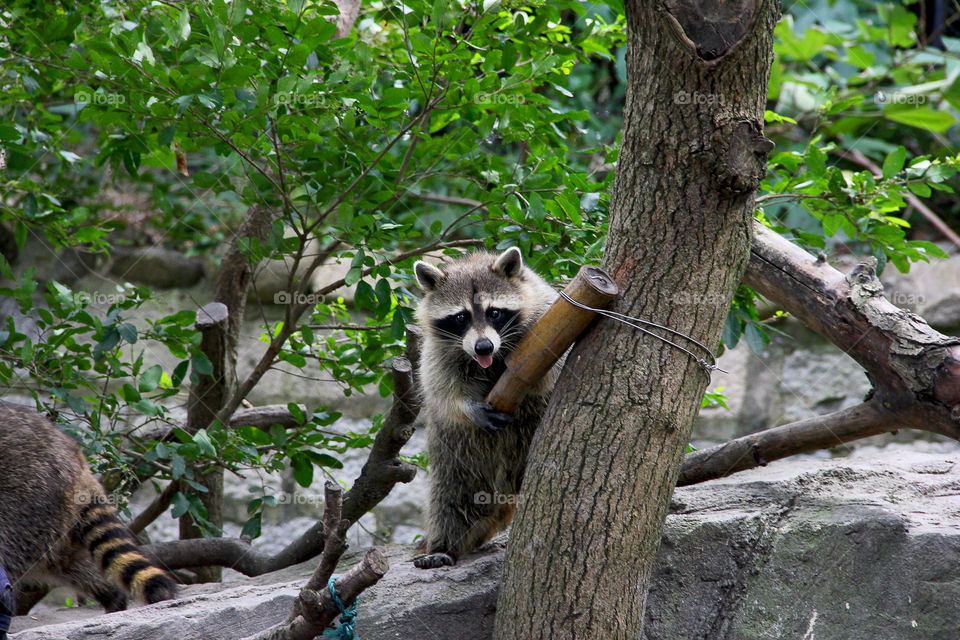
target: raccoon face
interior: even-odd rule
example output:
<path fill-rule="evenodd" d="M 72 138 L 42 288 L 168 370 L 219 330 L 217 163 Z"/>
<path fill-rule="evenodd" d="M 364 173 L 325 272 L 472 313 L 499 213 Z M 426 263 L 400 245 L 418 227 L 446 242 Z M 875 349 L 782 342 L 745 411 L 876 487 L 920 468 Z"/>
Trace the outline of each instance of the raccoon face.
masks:
<path fill-rule="evenodd" d="M 418 312 L 423 327 L 439 340 L 461 350 L 483 369 L 490 368 L 497 354 L 508 351 L 517 343 L 524 330 L 522 313 L 524 298 L 522 289 L 525 285 L 522 260 L 518 249 L 512 247 L 499 256 L 479 252 L 448 265 L 444 271 L 423 262 L 416 263 L 414 270 L 419 284 L 427 293 Z"/>

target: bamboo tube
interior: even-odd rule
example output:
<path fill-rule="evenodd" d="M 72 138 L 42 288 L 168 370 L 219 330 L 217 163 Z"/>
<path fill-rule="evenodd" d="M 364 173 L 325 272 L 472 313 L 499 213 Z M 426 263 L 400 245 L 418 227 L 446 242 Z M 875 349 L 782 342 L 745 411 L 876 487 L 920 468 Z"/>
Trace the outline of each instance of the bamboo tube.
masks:
<path fill-rule="evenodd" d="M 506 369 L 485 400 L 497 411 L 511 414 L 522 401 L 530 387 L 543 377 L 567 350 L 596 316 L 596 312 L 577 307 L 560 296 L 540 320 L 529 330 L 515 350 L 506 358 Z M 584 265 L 564 290 L 565 294 L 575 301 L 594 308 L 603 308 L 620 293 L 617 285 L 607 273 L 596 267 Z"/>

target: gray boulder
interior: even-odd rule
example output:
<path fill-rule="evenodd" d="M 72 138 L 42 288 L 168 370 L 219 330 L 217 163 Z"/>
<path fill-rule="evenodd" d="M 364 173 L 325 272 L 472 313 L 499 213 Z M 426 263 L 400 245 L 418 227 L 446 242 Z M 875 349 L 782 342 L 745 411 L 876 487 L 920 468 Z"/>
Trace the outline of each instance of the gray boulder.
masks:
<path fill-rule="evenodd" d="M 204 277 L 204 265 L 201 259 L 189 258 L 179 252 L 155 246 L 126 249 L 116 249 L 113 253 L 113 260 L 109 269 L 109 274 L 121 281 L 129 281 L 160 288 L 190 288 Z"/>
<path fill-rule="evenodd" d="M 863 447 L 848 458 L 787 460 L 729 478 L 676 490 L 654 570 L 643 639 L 648 640 L 739 639 L 954 640 L 960 613 L 960 447 L 927 443 L 923 453 L 898 443 L 882 449 Z M 38 610 L 36 620 L 16 619 L 17 640 L 49 638 L 86 639 L 236 638 L 255 633 L 285 618 L 297 588 L 314 568 L 311 562 L 241 583 L 187 587 L 183 599 L 104 616 L 92 608 L 68 610 L 73 622 L 64 622 L 64 611 Z M 391 568 L 383 580 L 359 598 L 357 634 L 365 640 L 420 638 L 470 640 L 490 637 L 506 538 L 502 536 L 453 567 L 424 572 L 411 567 L 412 548 L 396 545 L 386 548 Z M 356 562 L 360 550 L 344 563 Z"/>
<path fill-rule="evenodd" d="M 920 262 L 912 264 L 909 273 L 902 274 L 890 265 L 885 269 L 882 277 L 885 287 L 885 294 L 892 303 L 902 308 L 916 312 L 935 328 L 942 331 L 948 331 L 960 327 L 960 255 L 953 255 L 946 259 L 933 259 L 930 263 Z"/>

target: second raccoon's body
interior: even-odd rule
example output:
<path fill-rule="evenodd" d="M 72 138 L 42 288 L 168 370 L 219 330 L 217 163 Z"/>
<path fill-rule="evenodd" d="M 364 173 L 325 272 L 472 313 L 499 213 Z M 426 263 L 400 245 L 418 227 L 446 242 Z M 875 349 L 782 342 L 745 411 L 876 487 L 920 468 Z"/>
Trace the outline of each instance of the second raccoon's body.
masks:
<path fill-rule="evenodd" d="M 173 597 L 177 587 L 170 576 L 145 558 L 136 548 L 137 542 L 119 520 L 102 487 L 92 474 L 78 445 L 40 414 L 0 402 L 0 561 L 18 594 L 28 587 L 55 583 L 66 584 L 95 599 L 109 612 L 125 609 L 127 600 L 124 589 L 146 602 L 155 602 Z M 20 602 L 22 614 L 26 603 Z"/>
<path fill-rule="evenodd" d="M 505 368 L 504 360 L 531 326 L 544 314 L 559 294 L 523 263 L 518 249 L 511 249 L 499 255 L 480 251 L 438 268 L 419 262 L 414 271 L 426 294 L 418 306 L 417 318 L 423 332 L 420 377 L 423 399 L 421 413 L 426 422 L 430 469 L 431 494 L 427 512 L 426 555 L 414 560 L 419 568 L 431 568 L 455 562 L 457 558 L 480 545 L 510 522 L 523 475 L 529 446 L 556 380 L 560 363 L 533 388 L 512 417 L 496 413 L 483 401 Z"/>

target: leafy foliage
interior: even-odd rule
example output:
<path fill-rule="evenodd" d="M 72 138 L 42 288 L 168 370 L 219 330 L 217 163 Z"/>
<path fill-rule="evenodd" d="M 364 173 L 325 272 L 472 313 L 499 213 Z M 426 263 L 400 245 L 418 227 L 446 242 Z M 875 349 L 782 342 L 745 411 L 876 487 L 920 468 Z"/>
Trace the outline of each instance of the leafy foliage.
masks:
<path fill-rule="evenodd" d="M 385 396 L 392 390 L 379 365 L 401 348 L 405 324 L 412 320 L 408 273 L 412 260 L 429 251 L 458 251 L 479 236 L 491 246 L 520 245 L 538 270 L 556 277 L 572 274 L 585 257 L 597 260 L 602 249 L 610 171 L 599 180 L 588 169 L 594 156 L 612 160 L 617 151 L 597 148 L 614 140 L 586 136 L 579 126 L 590 114 L 568 105 L 572 69 L 591 58 L 613 62 L 613 49 L 623 43 L 622 19 L 604 7 L 589 10 L 572 1 L 553 5 L 516 3 L 458 6 L 420 2 L 366 5 L 354 32 L 336 39 L 332 2 L 213 2 L 185 4 L 134 2 L 119 5 L 85 2 L 71 12 L 16 1 L 2 12 L 5 32 L 0 48 L 6 61 L 0 110 L 6 117 L 0 136 L 8 160 L 0 219 L 10 225 L 21 249 L 29 233 L 42 234 L 56 246 L 77 242 L 107 252 L 117 232 L 137 225 L 96 198 L 104 168 L 117 183 L 147 192 L 161 214 L 148 222 L 172 246 L 187 241 L 199 252 L 234 232 L 239 210 L 260 204 L 283 212 L 266 239 L 245 238 L 240 245 L 252 262 L 286 256 L 296 265 L 310 263 L 303 249 L 316 238 L 322 251 L 350 265 L 344 284 L 356 286 L 356 305 L 369 319 L 358 326 L 341 301 L 309 299 L 310 317 L 292 315 L 264 327 L 263 341 L 278 345 L 275 361 L 300 369 L 316 364 L 349 393 L 375 388 Z M 99 317 L 79 293 L 62 330 L 82 332 L 93 344 L 77 340 L 75 350 L 57 353 L 68 370 L 56 381 L 36 367 L 26 372 L 38 403 L 67 409 L 92 454 L 112 450 L 101 471 L 144 471 L 187 480 L 198 460 L 232 469 L 291 467 L 299 484 L 311 484 L 315 468 L 334 468 L 345 448 L 368 445 L 372 434 L 337 434 L 326 429 L 339 415 L 321 408 L 297 430 L 224 429 L 217 424 L 192 435 L 178 428 L 165 443 L 125 443 L 121 422 L 168 418 L 163 402 L 182 389 L 188 368 L 204 374 L 208 369 L 186 315 L 143 332 L 121 315 L 150 296 L 142 288 Z M 143 360 L 133 349 L 139 340 L 159 340 L 183 359 L 173 372 Z M 32 363 L 30 341 L 10 322 L 4 345 L 13 373 Z M 172 515 L 190 512 L 203 524 L 204 512 L 195 497 L 178 496 Z M 30 274 L 21 286 L 8 289 L 32 313 Z M 270 501 L 263 495 L 251 503 L 250 532 L 257 528 L 259 509 Z M 47 399 L 41 390 L 65 388 Z M 59 283 L 51 291 L 71 292 Z"/>

